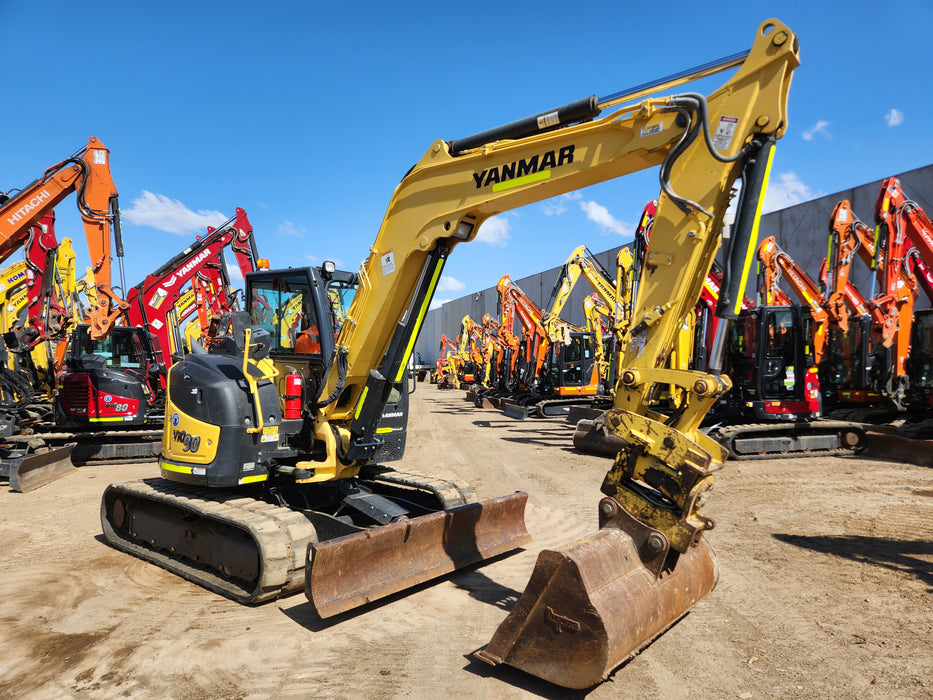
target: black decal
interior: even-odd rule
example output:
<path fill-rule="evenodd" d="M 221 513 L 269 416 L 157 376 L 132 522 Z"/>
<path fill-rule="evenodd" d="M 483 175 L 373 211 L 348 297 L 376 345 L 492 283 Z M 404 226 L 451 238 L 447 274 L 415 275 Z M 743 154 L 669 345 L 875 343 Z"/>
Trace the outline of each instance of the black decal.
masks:
<path fill-rule="evenodd" d="M 502 182 L 515 178 L 515 172 L 516 164 L 513 160 L 513 162 L 507 165 L 501 166 L 501 180 Z"/>
<path fill-rule="evenodd" d="M 518 163 L 517 177 L 521 177 L 530 174 L 538 172 L 538 160 L 539 156 L 535 155 L 528 161 L 523 159 Z"/>
<path fill-rule="evenodd" d="M 574 153 L 575 145 L 570 145 L 561 148 L 559 153 L 559 157 L 557 165 L 559 166 L 573 162 Z"/>
<path fill-rule="evenodd" d="M 544 170 L 549 169 L 556 167 L 556 160 L 554 151 L 549 151 L 544 154 L 540 168 L 540 170 Z"/>
<path fill-rule="evenodd" d="M 499 172 L 498 168 L 494 168 L 490 170 L 489 169 L 487 177 L 484 183 L 485 186 L 496 183 L 500 182 Z"/>
<path fill-rule="evenodd" d="M 487 171 L 485 170 L 480 173 L 474 173 L 473 176 L 476 183 L 476 188 L 478 189 L 482 186 L 483 178 Z"/>

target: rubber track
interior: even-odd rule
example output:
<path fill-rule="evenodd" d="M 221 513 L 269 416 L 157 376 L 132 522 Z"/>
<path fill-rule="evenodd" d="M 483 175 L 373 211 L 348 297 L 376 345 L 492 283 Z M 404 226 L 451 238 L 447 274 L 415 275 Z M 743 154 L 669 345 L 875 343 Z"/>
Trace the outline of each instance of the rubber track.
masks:
<path fill-rule="evenodd" d="M 208 589 L 245 604 L 260 603 L 303 590 L 305 558 L 308 544 L 317 540 L 313 525 L 301 512 L 240 496 L 233 491 L 179 484 L 162 479 L 147 479 L 141 481 L 109 485 L 105 491 L 101 507 L 101 520 L 105 538 L 113 546 L 166 569 Z M 114 493 L 121 493 L 133 498 L 158 502 L 182 512 L 227 524 L 249 533 L 259 552 L 261 567 L 259 581 L 250 589 L 224 578 L 217 573 L 173 557 L 169 553 L 138 544 L 114 529 L 108 519 L 106 511 L 107 496 Z"/>
<path fill-rule="evenodd" d="M 528 407 L 536 409 L 536 415 L 543 417 L 566 416 L 568 412 L 560 409 L 576 406 L 583 407 L 588 407 L 599 402 L 607 403 L 604 396 L 596 397 L 571 397 L 560 399 L 552 399 L 540 401 L 536 404 Z"/>
<path fill-rule="evenodd" d="M 158 478 L 107 486 L 101 505 L 101 522 L 105 538 L 112 546 L 170 571 L 208 589 L 244 604 L 262 603 L 304 590 L 306 552 L 309 544 L 317 542 L 317 535 L 311 522 L 299 511 L 240 496 L 236 491 L 181 484 Z M 248 533 L 256 545 L 261 561 L 260 580 L 251 588 L 227 579 L 212 569 L 189 563 L 166 552 L 133 541 L 113 527 L 108 518 L 107 507 L 108 497 L 113 494 L 125 494 L 129 497 L 161 503 L 184 513 L 227 524 Z M 420 489 L 434 494 L 444 510 L 479 501 L 471 487 L 463 481 L 453 481 L 376 466 L 361 469 L 360 480 L 364 483 L 381 483 Z"/>
<path fill-rule="evenodd" d="M 385 483 L 420 489 L 432 493 L 440 502 L 442 509 L 447 510 L 460 506 L 478 502 L 478 499 L 469 484 L 462 480 L 449 480 L 395 469 L 376 466 L 377 467 L 364 467 L 360 472 L 360 478 L 364 483 L 368 481 Z"/>
<path fill-rule="evenodd" d="M 799 425 L 778 422 L 772 423 L 744 424 L 721 427 L 711 432 L 710 436 L 726 448 L 731 459 L 742 460 L 756 460 L 782 458 L 798 456 L 825 456 L 852 455 L 861 452 L 866 447 L 866 436 L 864 427 L 857 423 L 845 421 L 820 420 Z M 756 434 L 765 436 L 770 433 L 776 437 L 782 433 L 817 434 L 826 433 L 835 431 L 859 433 L 861 439 L 858 445 L 851 447 L 840 445 L 833 449 L 815 450 L 796 450 L 792 451 L 760 454 L 744 453 L 736 453 L 732 446 L 733 440 L 751 436 Z"/>

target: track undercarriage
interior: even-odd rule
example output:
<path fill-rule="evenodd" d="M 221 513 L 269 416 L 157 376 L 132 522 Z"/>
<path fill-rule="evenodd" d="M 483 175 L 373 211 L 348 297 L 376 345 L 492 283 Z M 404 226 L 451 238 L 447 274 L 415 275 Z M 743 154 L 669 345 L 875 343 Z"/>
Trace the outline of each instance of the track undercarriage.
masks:
<path fill-rule="evenodd" d="M 307 491 L 288 484 L 259 485 L 248 491 L 202 487 L 151 479 L 108 486 L 102 499 L 101 518 L 105 537 L 111 545 L 171 571 L 206 588 L 245 604 L 261 603 L 305 589 L 319 616 L 327 617 L 516 548 L 530 540 L 522 519 L 527 494 L 519 493 L 479 503 L 467 484 L 378 467 L 366 468 L 354 483 L 326 489 L 326 497 L 319 491 Z"/>

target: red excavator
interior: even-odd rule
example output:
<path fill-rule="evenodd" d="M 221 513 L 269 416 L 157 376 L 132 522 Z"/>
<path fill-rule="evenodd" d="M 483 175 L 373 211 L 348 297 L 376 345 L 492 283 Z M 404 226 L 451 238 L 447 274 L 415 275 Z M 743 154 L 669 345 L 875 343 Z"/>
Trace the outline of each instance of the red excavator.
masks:
<path fill-rule="evenodd" d="M 858 423 L 822 420 L 817 362 L 817 356 L 824 344 L 827 313 L 820 304 L 819 289 L 799 266 L 770 237 L 763 240 L 757 249 L 761 267 L 759 287 L 763 305 L 748 303 L 734 323 L 727 341 L 725 368 L 733 382 L 733 390 L 722 397 L 710 413 L 710 421 L 721 422 L 709 434 L 726 447 L 733 459 L 767 459 L 806 454 L 836 455 L 853 454 L 865 448 L 865 431 Z M 804 304 L 794 305 L 780 287 L 780 280 L 786 281 Z"/>
<path fill-rule="evenodd" d="M 236 215 L 218 228 L 209 227 L 206 234 L 127 291 L 126 326 L 115 326 L 110 337 L 94 340 L 90 326 L 80 325 L 73 331 L 69 353 L 59 380 L 58 399 L 60 422 L 70 427 L 87 429 L 94 425 L 121 427 L 161 426 L 164 410 L 164 388 L 166 372 L 174 358 L 163 355 L 163 350 L 178 344 L 171 315 L 182 293 L 203 269 L 212 264 L 224 266 L 223 255 L 226 248 L 232 249 L 243 275 L 254 270 L 258 259 L 251 225 L 244 210 L 237 207 Z"/>

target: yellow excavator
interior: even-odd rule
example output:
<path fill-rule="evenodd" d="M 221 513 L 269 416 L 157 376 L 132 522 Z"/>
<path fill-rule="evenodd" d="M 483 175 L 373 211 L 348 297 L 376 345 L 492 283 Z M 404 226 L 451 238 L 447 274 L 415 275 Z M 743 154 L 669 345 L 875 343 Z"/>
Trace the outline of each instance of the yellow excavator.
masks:
<path fill-rule="evenodd" d="M 435 141 L 396 187 L 370 254 L 359 269 L 357 291 L 336 340 L 325 331 L 328 267 L 255 272 L 247 276 L 247 299 L 258 290 L 280 306 L 300 292 L 317 311 L 322 352 L 303 357 L 276 348 L 274 329 L 234 323 L 230 353 L 191 355 L 171 368 L 159 478 L 108 486 L 102 497 L 102 524 L 107 542 L 237 599 L 257 602 L 303 588 L 320 616 L 327 617 L 526 543 L 522 493 L 477 503 L 468 486 L 448 481 L 431 490 L 439 507 L 432 513 L 398 504 L 419 500 L 430 480 L 371 464 L 381 444 L 378 427 L 386 406 L 405 381 L 408 362 L 448 256 L 457 244 L 473 240 L 483 222 L 496 214 L 644 169 L 658 166 L 661 193 L 621 362 L 622 370 L 605 424 L 626 443 L 604 480 L 598 531 L 558 550 L 542 551 L 525 593 L 478 657 L 492 664 L 507 664 L 567 688 L 589 688 L 690 610 L 717 584 L 717 559 L 703 535 L 714 523 L 701 512 L 726 452 L 698 429 L 711 404 L 731 386 L 719 371 L 722 339 L 715 345 L 709 373 L 668 369 L 670 347 L 696 300 L 722 240 L 723 218 L 734 196 L 739 197 L 718 310 L 725 320 L 737 317 L 755 249 L 760 211 L 776 141 L 787 129 L 787 98 L 793 70 L 799 65 L 797 37 L 773 18 L 758 27 L 751 49 L 685 73 L 601 98 L 593 96 L 464 139 Z M 650 409 L 652 388 L 658 383 L 680 387 L 684 399 L 674 412 L 662 415 Z M 694 92 L 656 95 L 727 69 L 737 69 L 724 85 L 707 96 Z M 362 526 L 356 517 L 367 508 L 384 520 Z"/>

